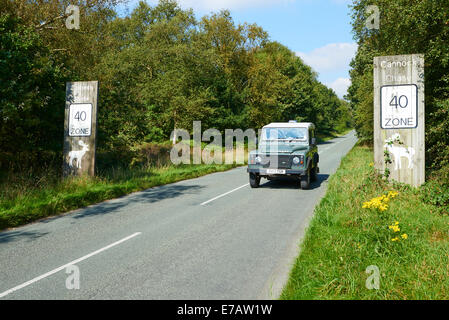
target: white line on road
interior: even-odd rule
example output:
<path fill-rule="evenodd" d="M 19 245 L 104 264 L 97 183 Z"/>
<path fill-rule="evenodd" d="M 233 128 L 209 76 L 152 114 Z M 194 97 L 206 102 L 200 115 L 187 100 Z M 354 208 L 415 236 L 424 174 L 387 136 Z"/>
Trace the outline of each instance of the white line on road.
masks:
<path fill-rule="evenodd" d="M 246 184 L 241 186 L 230 191 L 213 198 L 200 204 L 201 205 L 205 205 L 213 201 L 229 194 L 236 191 L 249 185 L 249 183 Z"/>
<path fill-rule="evenodd" d="M 66 264 L 55 269 L 35 278 L 15 287 L 4 292 L 0 294 L 0 298 L 1 298 L 15 291 L 19 290 L 36 282 L 52 275 L 62 270 L 63 270 L 69 266 L 76 264 L 93 256 L 111 248 L 120 244 L 132 238 L 141 234 L 141 232 L 137 232 L 133 234 L 109 245 L 91 253 L 80 258 L 72 261 Z"/>

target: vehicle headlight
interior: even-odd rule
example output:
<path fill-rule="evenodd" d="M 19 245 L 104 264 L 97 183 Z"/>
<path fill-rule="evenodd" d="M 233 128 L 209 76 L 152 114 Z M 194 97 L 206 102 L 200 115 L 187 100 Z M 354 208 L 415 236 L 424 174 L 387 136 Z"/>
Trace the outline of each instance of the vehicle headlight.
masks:
<path fill-rule="evenodd" d="M 255 162 L 258 164 L 262 162 L 262 158 L 259 156 L 258 155 L 255 159 Z"/>
<path fill-rule="evenodd" d="M 292 163 L 296 165 L 300 163 L 300 158 L 298 157 L 294 157 L 292 161 L 294 162 Z"/>

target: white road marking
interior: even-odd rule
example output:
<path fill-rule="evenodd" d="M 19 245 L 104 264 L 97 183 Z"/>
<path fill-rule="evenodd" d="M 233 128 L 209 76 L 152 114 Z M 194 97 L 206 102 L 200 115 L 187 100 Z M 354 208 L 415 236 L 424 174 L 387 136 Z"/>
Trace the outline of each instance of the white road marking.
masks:
<path fill-rule="evenodd" d="M 0 298 L 4 297 L 9 294 L 15 291 L 19 290 L 54 274 L 62 270 L 63 270 L 69 266 L 76 264 L 91 257 L 111 248 L 120 244 L 128 240 L 141 234 L 141 232 L 137 232 L 133 234 L 109 245 L 91 253 L 80 258 L 72 261 L 66 264 L 46 273 L 26 282 L 8 290 L 0 294 Z"/>
<path fill-rule="evenodd" d="M 213 201 L 229 194 L 236 191 L 249 185 L 249 183 L 246 184 L 241 186 L 230 191 L 213 198 L 200 204 L 201 205 L 205 205 Z"/>

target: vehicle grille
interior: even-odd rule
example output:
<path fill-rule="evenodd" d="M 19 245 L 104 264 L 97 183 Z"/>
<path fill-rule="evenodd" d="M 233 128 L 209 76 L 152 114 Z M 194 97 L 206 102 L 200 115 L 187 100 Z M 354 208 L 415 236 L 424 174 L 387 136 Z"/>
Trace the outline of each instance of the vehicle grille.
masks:
<path fill-rule="evenodd" d="M 289 155 L 279 155 L 277 156 L 269 156 L 271 157 L 266 156 L 262 156 L 262 163 L 264 168 L 273 168 L 286 169 L 290 169 L 292 164 L 292 157 Z"/>

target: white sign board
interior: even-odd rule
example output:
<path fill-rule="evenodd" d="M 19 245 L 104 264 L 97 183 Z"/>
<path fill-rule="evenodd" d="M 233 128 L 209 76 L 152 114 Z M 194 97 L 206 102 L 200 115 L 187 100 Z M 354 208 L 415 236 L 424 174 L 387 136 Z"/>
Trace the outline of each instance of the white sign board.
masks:
<path fill-rule="evenodd" d="M 98 81 L 76 81 L 76 82 L 66 82 L 66 100 L 64 110 L 65 120 L 64 118 L 63 173 L 65 177 L 71 175 L 86 175 L 94 176 L 95 172 L 96 139 L 97 125 Z"/>
<path fill-rule="evenodd" d="M 392 180 L 417 187 L 425 183 L 425 84 L 424 55 L 420 54 L 384 56 L 375 57 L 373 62 L 374 90 L 374 111 L 373 115 L 374 125 L 374 168 Z"/>
<path fill-rule="evenodd" d="M 92 104 L 88 103 L 89 104 L 71 104 L 69 108 L 69 136 L 77 137 L 78 136 L 91 136 L 92 132 Z"/>
<path fill-rule="evenodd" d="M 417 128 L 418 124 L 417 114 L 418 108 L 418 87 L 414 83 L 409 85 L 387 85 L 381 87 L 381 111 L 380 109 L 381 125 L 381 129 L 410 129 Z"/>

